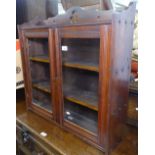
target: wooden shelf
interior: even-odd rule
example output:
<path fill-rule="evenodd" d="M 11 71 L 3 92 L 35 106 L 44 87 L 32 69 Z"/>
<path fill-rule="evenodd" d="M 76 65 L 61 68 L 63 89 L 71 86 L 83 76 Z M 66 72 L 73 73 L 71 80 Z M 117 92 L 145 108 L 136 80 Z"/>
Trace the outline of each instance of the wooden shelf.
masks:
<path fill-rule="evenodd" d="M 47 93 L 51 93 L 50 86 L 50 82 L 44 81 L 45 82 L 41 82 L 34 84 L 32 84 L 32 87 L 36 88 Z"/>
<path fill-rule="evenodd" d="M 88 108 L 95 111 L 98 111 L 98 100 L 97 96 L 94 95 L 94 93 L 87 91 L 83 91 L 73 90 L 71 91 L 64 91 L 64 98 L 67 99 L 67 100 L 80 105 Z"/>
<path fill-rule="evenodd" d="M 40 56 L 30 57 L 30 60 L 33 61 L 41 62 L 45 63 L 49 63 L 49 57 L 44 55 L 42 55 Z"/>
<path fill-rule="evenodd" d="M 93 134 L 97 134 L 98 130 L 98 122 L 91 119 L 82 115 L 79 113 L 77 113 L 73 111 L 66 109 L 65 108 L 65 112 L 71 112 L 70 113 L 70 115 L 68 115 L 65 113 L 65 117 L 64 115 L 66 121 L 68 121 L 80 127 L 81 128 L 85 129 L 93 133 Z"/>
<path fill-rule="evenodd" d="M 65 62 L 64 61 L 63 66 L 67 67 L 80 69 L 92 71 L 99 72 L 99 68 L 97 64 L 93 63 L 85 62 L 78 62 L 74 61 L 76 62 Z"/>

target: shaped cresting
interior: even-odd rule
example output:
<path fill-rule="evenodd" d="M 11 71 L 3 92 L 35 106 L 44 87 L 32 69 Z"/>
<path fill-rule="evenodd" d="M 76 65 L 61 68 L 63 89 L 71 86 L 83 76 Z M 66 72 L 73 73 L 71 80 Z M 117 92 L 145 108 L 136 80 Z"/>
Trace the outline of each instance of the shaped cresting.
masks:
<path fill-rule="evenodd" d="M 40 16 L 39 18 L 38 16 L 31 21 L 27 23 L 22 24 L 20 27 L 22 28 L 26 28 L 35 27 L 33 28 L 39 27 L 37 28 L 46 27 L 58 27 L 72 25 L 89 25 L 103 23 L 108 24 L 112 23 L 113 19 L 113 16 L 126 16 L 126 14 L 130 14 L 130 16 L 132 11 L 134 16 L 134 14 L 136 6 L 136 4 L 137 3 L 133 2 L 128 5 L 130 6 L 122 10 L 105 10 L 91 9 L 87 9 L 79 7 L 71 7 L 71 8 L 67 10 L 65 14 L 58 15 L 54 17 L 48 18 L 47 20 L 43 20 Z M 132 19 L 132 16 L 131 17 Z"/>

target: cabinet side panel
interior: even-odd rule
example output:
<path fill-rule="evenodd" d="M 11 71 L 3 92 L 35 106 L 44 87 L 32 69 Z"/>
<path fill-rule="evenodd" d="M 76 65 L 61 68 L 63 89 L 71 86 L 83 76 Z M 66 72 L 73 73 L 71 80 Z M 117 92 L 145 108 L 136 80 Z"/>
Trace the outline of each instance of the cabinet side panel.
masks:
<path fill-rule="evenodd" d="M 128 89 L 130 76 L 131 64 L 131 55 L 133 43 L 134 18 L 135 12 L 135 4 L 133 4 L 125 11 L 124 11 L 120 14 L 114 14 L 113 18 L 112 29 L 112 40 L 111 61 L 111 73 L 109 89 L 109 93 L 108 122 L 108 133 L 107 150 L 109 150 L 112 148 L 120 141 L 125 130 L 125 124 L 127 111 L 128 95 Z"/>

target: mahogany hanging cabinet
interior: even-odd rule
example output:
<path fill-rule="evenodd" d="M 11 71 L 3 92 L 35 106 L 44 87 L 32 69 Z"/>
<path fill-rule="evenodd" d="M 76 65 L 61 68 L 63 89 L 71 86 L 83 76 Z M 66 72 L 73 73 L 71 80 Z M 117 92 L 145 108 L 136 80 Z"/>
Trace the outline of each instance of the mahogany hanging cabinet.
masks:
<path fill-rule="evenodd" d="M 22 25 L 18 27 L 22 51 L 22 58 L 24 70 L 25 88 L 27 108 L 47 119 L 52 121 L 64 129 L 74 134 L 108 154 L 111 150 L 121 139 L 122 132 L 126 116 L 128 96 L 128 89 L 130 74 L 131 54 L 133 38 L 135 7 L 135 3 L 134 2 L 126 10 L 120 11 L 107 11 L 85 10 L 78 7 L 74 7 L 70 9 L 64 14 L 43 21 L 38 19 Z"/>

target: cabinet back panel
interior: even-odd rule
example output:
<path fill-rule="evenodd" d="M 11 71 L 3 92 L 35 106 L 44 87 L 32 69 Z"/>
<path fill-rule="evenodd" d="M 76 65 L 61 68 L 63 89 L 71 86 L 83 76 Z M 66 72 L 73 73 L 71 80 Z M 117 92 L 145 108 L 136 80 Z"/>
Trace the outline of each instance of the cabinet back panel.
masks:
<path fill-rule="evenodd" d="M 45 93 L 42 91 L 36 89 L 32 89 L 32 100 L 33 104 L 37 105 L 42 108 L 47 110 L 50 111 L 52 110 L 51 105 L 51 96 L 49 94 Z"/>
<path fill-rule="evenodd" d="M 32 62 L 31 60 L 30 65 L 31 73 L 32 81 L 33 83 L 45 81 L 50 81 L 50 77 L 49 64 L 37 62 Z"/>
<path fill-rule="evenodd" d="M 65 119 L 80 126 L 81 127 L 91 131 L 91 132 L 96 133 L 97 133 L 98 123 L 98 114 L 97 112 L 84 107 L 76 104 L 72 102 L 68 102 L 66 99 L 64 102 L 64 115 Z"/>
<path fill-rule="evenodd" d="M 85 91 L 90 91 L 95 94 L 97 95 L 98 93 L 98 73 L 84 70 L 76 69 L 67 68 L 63 67 L 63 80 L 64 88 L 73 89 L 75 88 L 76 89 L 80 90 L 82 94 L 82 90 Z"/>
<path fill-rule="evenodd" d="M 48 39 L 43 38 L 45 39 L 40 39 L 36 38 L 38 39 L 29 39 L 29 54 L 31 57 L 38 56 L 42 56 L 43 55 L 48 56 Z"/>

